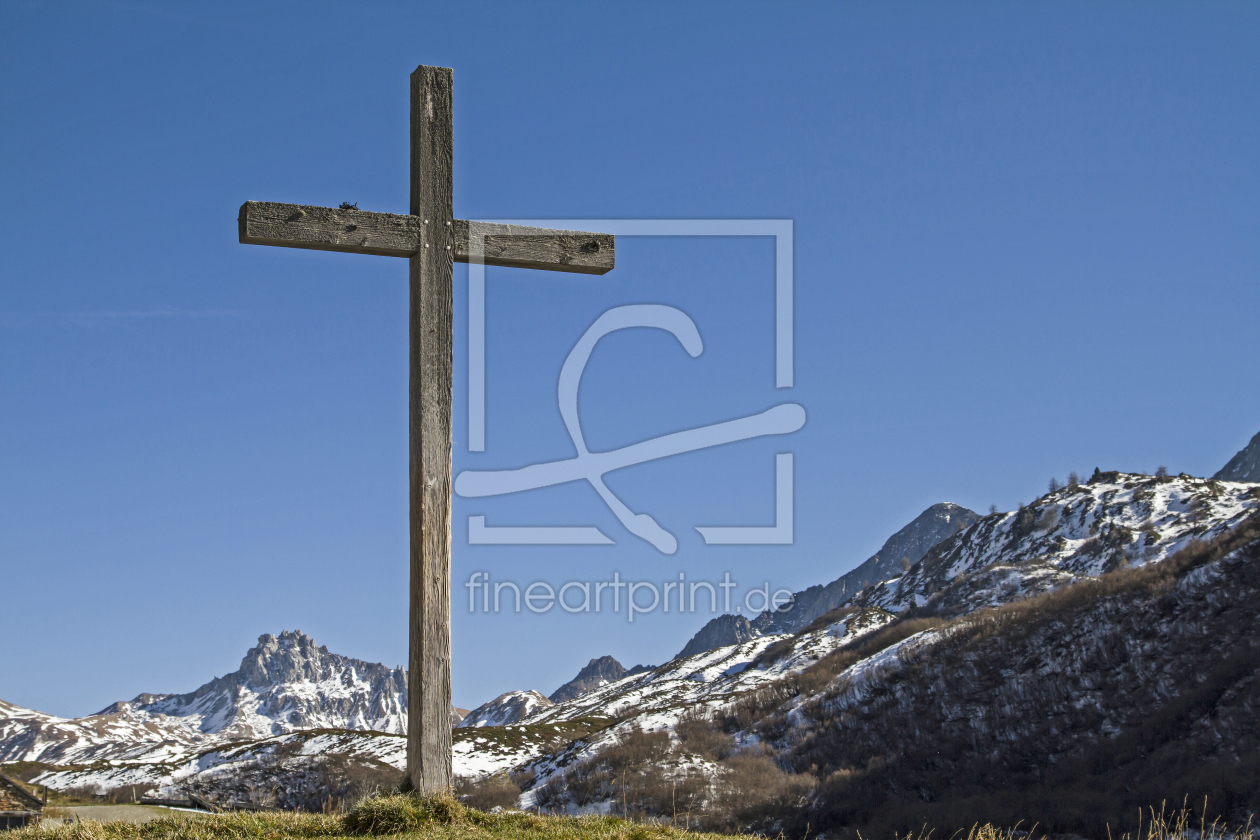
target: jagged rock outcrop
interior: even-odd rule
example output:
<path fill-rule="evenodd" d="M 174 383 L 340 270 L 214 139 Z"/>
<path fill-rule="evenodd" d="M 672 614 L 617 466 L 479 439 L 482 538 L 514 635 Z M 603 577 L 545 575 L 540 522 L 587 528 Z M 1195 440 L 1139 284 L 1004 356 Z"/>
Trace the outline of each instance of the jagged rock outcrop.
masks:
<path fill-rule="evenodd" d="M 717 648 L 735 644 L 739 644 L 765 634 L 754 628 L 745 616 L 725 614 L 709 621 L 687 644 L 674 658 L 687 657 Z"/>
<path fill-rule="evenodd" d="M 1213 478 L 1219 480 L 1254 483 L 1260 483 L 1260 433 L 1257 433 L 1246 447 L 1237 453 Z"/>
<path fill-rule="evenodd" d="M 507 692 L 468 713 L 458 725 L 462 728 L 501 726 L 515 723 L 530 715 L 555 705 L 555 703 L 535 690 Z"/>
<path fill-rule="evenodd" d="M 887 540 L 881 549 L 856 568 L 827 585 L 816 585 L 794 594 L 789 606 L 779 612 L 764 611 L 751 621 L 739 616 L 724 615 L 710 621 L 691 639 L 678 656 L 688 656 L 718 647 L 740 643 L 756 636 L 798 632 L 817 618 L 847 602 L 865 586 L 896 577 L 919 560 L 936 545 L 980 520 L 980 514 L 952 503 L 939 503 L 930 507 Z"/>
<path fill-rule="evenodd" d="M 613 656 L 604 656 L 597 659 L 591 659 L 587 665 L 581 669 L 575 678 L 555 691 L 549 698 L 553 703 L 561 703 L 574 699 L 610 683 L 628 676 L 645 672 L 651 670 L 654 666 L 637 665 L 630 669 L 626 669 Z"/>

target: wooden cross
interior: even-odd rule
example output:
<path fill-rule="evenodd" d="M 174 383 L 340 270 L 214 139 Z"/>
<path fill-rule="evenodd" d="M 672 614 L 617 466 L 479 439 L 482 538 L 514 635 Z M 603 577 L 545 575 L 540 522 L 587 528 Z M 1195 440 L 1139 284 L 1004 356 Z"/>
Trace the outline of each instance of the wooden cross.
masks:
<path fill-rule="evenodd" d="M 481 262 L 491 265 L 604 275 L 614 264 L 614 238 L 610 235 L 469 222 L 453 219 L 452 184 L 453 134 L 453 71 L 448 68 L 420 66 L 411 74 L 411 170 L 410 215 L 248 201 L 239 209 L 239 240 L 245 243 L 409 258 L 410 276 L 410 424 L 410 611 L 407 776 L 415 790 L 446 790 L 452 783 L 449 604 L 450 546 L 453 262 Z"/>

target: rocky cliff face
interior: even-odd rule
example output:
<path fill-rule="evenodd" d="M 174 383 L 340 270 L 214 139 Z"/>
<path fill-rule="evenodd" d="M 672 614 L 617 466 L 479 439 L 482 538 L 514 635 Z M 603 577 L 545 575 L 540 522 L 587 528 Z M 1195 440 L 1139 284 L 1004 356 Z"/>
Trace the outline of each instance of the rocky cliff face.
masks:
<path fill-rule="evenodd" d="M 561 703 L 574 699 L 627 676 L 641 673 L 651 670 L 653 666 L 637 665 L 630 669 L 626 669 L 612 656 L 604 656 L 597 659 L 591 659 L 587 665 L 581 669 L 575 678 L 555 691 L 549 698 L 553 703 Z"/>
<path fill-rule="evenodd" d="M 850 572 L 826 585 L 817 585 L 794 594 L 789 608 L 781 612 L 765 611 L 751 621 L 739 616 L 724 615 L 710 621 L 691 639 L 678 656 L 689 656 L 718 647 L 740 643 L 756 636 L 798 632 L 821 616 L 847 602 L 865 586 L 899 576 L 904 570 L 920 560 L 931 548 L 980 520 L 980 514 L 952 503 L 939 503 L 929 508 L 889 538 L 879 551 Z"/>
<path fill-rule="evenodd" d="M 1219 480 L 1255 483 L 1260 483 L 1260 433 L 1257 433 L 1246 447 L 1235 455 L 1213 478 Z"/>

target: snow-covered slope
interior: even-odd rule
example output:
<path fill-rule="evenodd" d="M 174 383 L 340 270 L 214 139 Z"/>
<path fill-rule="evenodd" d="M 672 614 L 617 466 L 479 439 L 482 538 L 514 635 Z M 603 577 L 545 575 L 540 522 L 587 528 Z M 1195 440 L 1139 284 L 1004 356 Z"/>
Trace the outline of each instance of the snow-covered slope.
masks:
<path fill-rule="evenodd" d="M 792 823 L 781 811 L 788 834 L 809 824 L 816 831 L 892 819 L 891 832 L 952 819 L 965 826 L 978 817 L 1007 825 L 1052 814 L 1064 835 L 1105 836 L 1104 826 L 1139 802 L 1153 802 L 1187 788 L 1211 792 L 1201 808 L 1237 820 L 1255 812 L 1260 729 L 1260 519 L 1255 514 L 1227 533 L 1159 563 L 1119 570 L 1005 610 L 973 612 L 912 636 L 838 672 L 821 690 L 801 692 L 744 730 L 765 736 L 784 770 L 808 772 L 820 781 L 816 794 Z M 1169 492 L 1177 497 L 1195 488 L 1187 482 Z"/>
<path fill-rule="evenodd" d="M 796 633 L 763 636 L 695 655 L 678 658 L 650 672 L 621 679 L 574 700 L 548 708 L 522 721 L 525 725 L 562 720 L 605 718 L 618 722 L 556 754 L 528 763 L 542 785 L 572 763 L 592 758 L 632 728 L 650 731 L 671 730 L 685 714 L 725 709 L 756 690 L 786 686 L 785 677 L 802 672 L 832 652 L 879 629 L 913 606 L 914 614 L 947 618 L 1021 599 L 1123 567 L 1138 566 L 1162 560 L 1196 540 L 1207 541 L 1232 529 L 1260 505 L 1260 486 L 1192 478 L 1099 473 L 1087 484 L 1060 489 L 1018 512 L 988 516 L 934 547 L 904 575 L 869 587 L 827 617 Z M 937 631 L 926 631 L 852 665 L 835 679 L 849 688 L 882 682 L 916 651 L 928 651 L 944 637 Z"/>
<path fill-rule="evenodd" d="M 816 585 L 795 593 L 782 612 L 764 611 L 750 620 L 744 616 L 727 614 L 713 619 L 697 632 L 677 656 L 688 656 L 716 648 L 740 643 L 759 636 L 789 633 L 801 630 L 817 618 L 847 602 L 865 586 L 897 576 L 906 567 L 921 559 L 931 548 L 979 520 L 979 514 L 958 505 L 946 502 L 933 505 L 889 538 L 877 553 L 854 569 L 826 585 Z"/>
<path fill-rule="evenodd" d="M 555 704 L 537 691 L 509 691 L 471 711 L 457 725 L 462 728 L 500 726 L 515 723 Z"/>
<path fill-rule="evenodd" d="M 179 718 L 135 712 L 127 707 L 78 719 L 66 719 L 33 711 L 0 701 L 0 762 L 35 761 L 52 764 L 87 763 L 100 760 L 165 760 L 212 741 L 212 737 L 198 731 Z"/>
<path fill-rule="evenodd" d="M 914 605 L 939 615 L 960 615 L 981 607 L 1001 604 L 1122 567 L 1138 566 L 1166 558 L 1194 540 L 1208 540 L 1231 528 L 1260 505 L 1260 485 L 1179 476 L 1167 478 L 1114 472 L 1097 474 L 1086 484 L 1064 487 L 1015 512 L 990 515 L 937 546 L 902 575 L 869 587 L 852 600 L 853 604 L 899 612 Z"/>
<path fill-rule="evenodd" d="M 571 701 L 546 709 L 524 720 L 525 725 L 596 716 L 619 718 L 632 709 L 638 717 L 651 713 L 654 727 L 673 720 L 686 710 L 707 702 L 721 702 L 808 667 L 830 652 L 892 619 L 891 614 L 879 609 L 868 609 L 813 630 L 795 635 L 783 634 L 759 637 L 746 642 L 676 659 L 645 673 L 624 678 Z M 779 645 L 773 656 L 763 656 L 775 644 Z"/>

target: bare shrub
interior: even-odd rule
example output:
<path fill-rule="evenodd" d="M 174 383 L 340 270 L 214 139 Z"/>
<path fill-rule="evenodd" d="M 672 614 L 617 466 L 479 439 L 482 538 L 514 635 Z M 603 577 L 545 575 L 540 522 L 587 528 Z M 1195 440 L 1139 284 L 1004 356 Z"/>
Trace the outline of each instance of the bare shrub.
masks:
<path fill-rule="evenodd" d="M 602 801 L 612 801 L 628 814 L 648 810 L 651 799 L 659 794 L 665 781 L 661 763 L 670 752 L 670 738 L 667 732 L 646 732 L 634 726 L 622 734 L 618 741 L 593 756 L 570 767 L 561 775 L 553 778 L 538 792 L 537 803 L 543 807 L 560 806 L 567 799 L 580 806 Z"/>
<path fill-rule="evenodd" d="M 1012 527 L 1012 534 L 1017 537 L 1025 536 L 1031 533 L 1034 528 L 1036 519 L 1033 511 L 1020 502 Z"/>
<path fill-rule="evenodd" d="M 505 774 L 497 774 L 487 777 L 474 778 L 460 777 L 455 780 L 454 790 L 456 795 L 464 805 L 482 811 L 490 812 L 495 809 L 516 809 L 521 791 L 517 784 Z"/>
<path fill-rule="evenodd" d="M 713 760 L 723 760 L 734 751 L 735 742 L 732 736 L 722 731 L 718 724 L 712 720 L 693 713 L 685 713 L 674 730 L 682 747 L 688 752 Z"/>
<path fill-rule="evenodd" d="M 736 829 L 764 829 L 788 810 L 799 808 L 805 799 L 817 786 L 817 780 L 808 773 L 788 773 L 781 768 L 767 751 L 755 750 L 737 753 L 723 762 L 715 797 L 715 802 L 708 819 L 709 827 L 729 830 Z"/>
<path fill-rule="evenodd" d="M 105 793 L 101 787 L 94 785 L 77 785 L 70 787 L 64 788 L 60 790 L 60 794 L 65 798 L 74 801 L 92 803 L 105 801 Z"/>
<path fill-rule="evenodd" d="M 744 694 L 724 708 L 716 719 L 722 730 L 729 733 L 752 729 L 755 725 L 787 700 L 798 695 L 797 681 L 790 679 L 775 682 Z"/>

